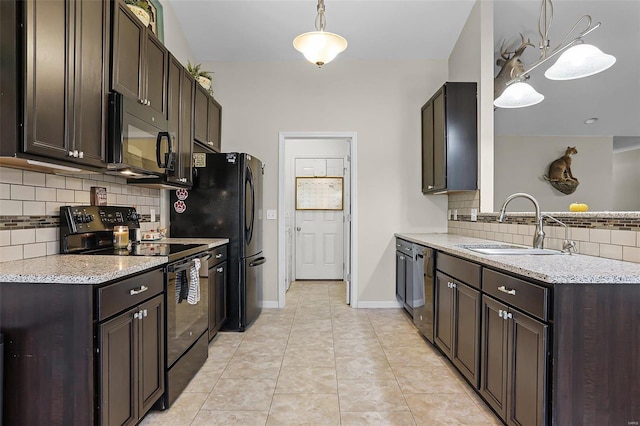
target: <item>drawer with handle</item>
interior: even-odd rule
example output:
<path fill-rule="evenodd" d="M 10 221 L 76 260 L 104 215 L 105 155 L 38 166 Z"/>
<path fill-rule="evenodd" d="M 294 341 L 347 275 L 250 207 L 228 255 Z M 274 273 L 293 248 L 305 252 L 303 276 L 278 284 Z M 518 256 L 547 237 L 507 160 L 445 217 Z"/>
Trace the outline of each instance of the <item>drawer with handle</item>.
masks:
<path fill-rule="evenodd" d="M 152 297 L 162 292 L 164 287 L 164 276 L 162 268 L 139 275 L 99 288 L 97 297 L 98 320 L 100 321 Z"/>
<path fill-rule="evenodd" d="M 212 258 L 208 261 L 210 265 L 215 265 L 224 261 L 227 259 L 227 247 L 229 247 L 225 244 L 226 245 L 216 247 L 210 250 L 212 254 Z"/>
<path fill-rule="evenodd" d="M 485 293 L 510 305 L 526 312 L 544 321 L 548 321 L 549 317 L 548 311 L 549 301 L 549 289 L 484 267 L 482 288 Z"/>
<path fill-rule="evenodd" d="M 396 250 L 403 253 L 409 257 L 413 257 L 413 243 L 397 238 L 396 239 Z"/>
<path fill-rule="evenodd" d="M 436 268 L 450 276 L 455 278 L 477 289 L 480 289 L 481 266 L 477 264 L 440 252 L 438 252 L 436 258 Z"/>

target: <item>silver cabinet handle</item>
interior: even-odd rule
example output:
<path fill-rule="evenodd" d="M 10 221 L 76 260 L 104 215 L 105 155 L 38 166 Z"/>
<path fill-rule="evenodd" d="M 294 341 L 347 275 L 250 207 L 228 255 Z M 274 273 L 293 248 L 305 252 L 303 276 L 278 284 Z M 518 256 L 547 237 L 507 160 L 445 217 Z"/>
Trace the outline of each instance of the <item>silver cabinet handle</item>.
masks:
<path fill-rule="evenodd" d="M 516 290 L 514 289 L 508 289 L 503 285 L 504 286 L 499 286 L 497 289 L 502 292 L 508 294 L 512 295 L 516 295 Z"/>
<path fill-rule="evenodd" d="M 427 187 L 428 189 L 432 189 L 435 187 L 432 185 L 428 185 Z"/>
<path fill-rule="evenodd" d="M 135 312 L 134 315 L 134 319 L 139 319 L 139 312 Z"/>
<path fill-rule="evenodd" d="M 217 259 L 222 258 L 223 254 L 221 253 L 217 253 L 219 254 L 216 254 L 215 258 Z"/>
<path fill-rule="evenodd" d="M 73 151 L 69 151 L 68 154 L 69 157 L 73 157 Z"/>
<path fill-rule="evenodd" d="M 146 105 L 151 106 L 151 102 L 148 100 L 144 100 L 146 101 Z"/>
<path fill-rule="evenodd" d="M 502 318 L 503 318 L 503 312 L 506 312 L 500 309 L 499 312 L 499 317 Z"/>
<path fill-rule="evenodd" d="M 296 229 L 297 231 L 301 231 L 301 227 L 297 227 Z"/>
<path fill-rule="evenodd" d="M 148 315 L 147 309 L 145 309 L 141 312 L 143 313 L 143 317 L 147 317 Z"/>
<path fill-rule="evenodd" d="M 217 271 L 217 272 L 221 273 L 225 270 L 221 267 L 220 267 L 216 269 Z"/>
<path fill-rule="evenodd" d="M 145 100 L 141 99 L 139 99 L 139 103 L 144 105 L 145 104 Z"/>
<path fill-rule="evenodd" d="M 147 287 L 143 285 L 138 289 L 131 289 L 130 291 L 130 295 L 136 295 L 148 290 L 148 287 Z"/>
<path fill-rule="evenodd" d="M 83 151 L 80 151 L 78 157 L 82 159 L 84 156 L 84 155 Z"/>

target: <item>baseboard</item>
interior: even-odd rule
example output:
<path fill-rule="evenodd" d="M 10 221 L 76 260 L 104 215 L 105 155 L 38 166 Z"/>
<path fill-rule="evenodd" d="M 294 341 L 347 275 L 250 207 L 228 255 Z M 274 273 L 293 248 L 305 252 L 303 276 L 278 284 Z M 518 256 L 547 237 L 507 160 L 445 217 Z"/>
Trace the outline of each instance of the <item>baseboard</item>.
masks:
<path fill-rule="evenodd" d="M 402 304 L 397 301 L 358 301 L 357 308 L 361 309 L 386 308 L 402 308 Z"/>
<path fill-rule="evenodd" d="M 262 301 L 261 306 L 263 308 L 268 308 L 266 309 L 275 308 L 279 308 L 278 301 Z"/>

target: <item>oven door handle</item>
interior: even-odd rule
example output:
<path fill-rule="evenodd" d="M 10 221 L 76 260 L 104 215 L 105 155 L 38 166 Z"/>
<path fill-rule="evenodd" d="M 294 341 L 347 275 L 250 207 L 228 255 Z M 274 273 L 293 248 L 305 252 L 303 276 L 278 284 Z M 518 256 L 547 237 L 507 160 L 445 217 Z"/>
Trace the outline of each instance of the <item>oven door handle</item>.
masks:
<path fill-rule="evenodd" d="M 249 267 L 253 267 L 261 265 L 267 262 L 265 257 L 261 257 L 257 259 L 256 260 L 249 263 Z"/>

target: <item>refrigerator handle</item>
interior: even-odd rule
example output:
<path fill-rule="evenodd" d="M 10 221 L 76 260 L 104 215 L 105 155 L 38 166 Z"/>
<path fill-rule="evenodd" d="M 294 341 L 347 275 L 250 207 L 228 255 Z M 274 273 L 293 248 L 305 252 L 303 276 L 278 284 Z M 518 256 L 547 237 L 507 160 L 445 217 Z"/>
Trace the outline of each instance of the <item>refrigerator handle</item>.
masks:
<path fill-rule="evenodd" d="M 260 257 L 257 259 L 249 263 L 249 267 L 253 267 L 261 265 L 267 262 L 265 257 Z"/>

